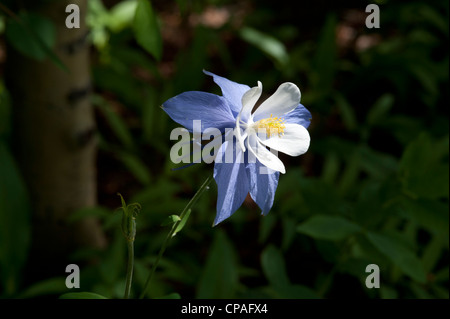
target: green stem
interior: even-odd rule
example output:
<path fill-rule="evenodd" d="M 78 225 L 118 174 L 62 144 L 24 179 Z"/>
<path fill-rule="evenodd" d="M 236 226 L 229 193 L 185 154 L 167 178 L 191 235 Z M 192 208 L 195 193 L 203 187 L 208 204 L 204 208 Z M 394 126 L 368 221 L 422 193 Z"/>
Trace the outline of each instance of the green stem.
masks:
<path fill-rule="evenodd" d="M 155 262 L 152 268 L 145 284 L 142 292 L 140 296 L 140 300 L 144 298 L 148 290 L 152 278 L 159 263 L 161 258 L 164 253 L 168 243 L 173 236 L 179 224 L 186 214 L 192 207 L 201 196 L 208 188 L 209 185 L 213 179 L 213 177 L 211 174 L 205 181 L 196 193 L 183 210 L 180 215 L 180 220 L 174 223 L 171 229 L 161 247 Z"/>
<path fill-rule="evenodd" d="M 130 295 L 132 279 L 133 275 L 134 261 L 134 240 L 127 240 L 128 252 L 127 275 L 126 273 L 126 285 L 125 290 L 124 299 L 128 299 Z"/>

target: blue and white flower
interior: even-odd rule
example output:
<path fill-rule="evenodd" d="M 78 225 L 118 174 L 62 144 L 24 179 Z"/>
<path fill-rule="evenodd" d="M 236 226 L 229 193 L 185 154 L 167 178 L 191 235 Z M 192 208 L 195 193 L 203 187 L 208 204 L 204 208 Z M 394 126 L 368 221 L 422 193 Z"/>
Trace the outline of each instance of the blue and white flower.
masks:
<path fill-rule="evenodd" d="M 209 128 L 217 128 L 221 133 L 225 133 L 225 139 L 217 153 L 214 168 L 214 177 L 218 187 L 217 213 L 214 223 L 216 225 L 232 215 L 242 204 L 248 193 L 262 211 L 263 216 L 268 213 L 272 206 L 280 172 L 285 173 L 285 167 L 281 160 L 267 148 L 293 156 L 298 156 L 305 153 L 309 149 L 310 138 L 307 128 L 310 124 L 311 114 L 300 102 L 301 94 L 299 88 L 293 83 L 282 83 L 274 94 L 267 99 L 252 113 L 254 108 L 262 93 L 262 85 L 259 81 L 257 86 L 251 88 L 247 85 L 239 84 L 209 72 L 203 71 L 208 75 L 212 76 L 214 81 L 222 89 L 222 96 L 204 92 L 192 91 L 180 94 L 163 103 L 162 108 L 172 119 L 192 132 L 194 121 L 201 121 L 201 132 L 205 132 Z M 234 161 L 222 160 L 232 153 Z M 265 173 L 261 173 L 265 167 Z"/>

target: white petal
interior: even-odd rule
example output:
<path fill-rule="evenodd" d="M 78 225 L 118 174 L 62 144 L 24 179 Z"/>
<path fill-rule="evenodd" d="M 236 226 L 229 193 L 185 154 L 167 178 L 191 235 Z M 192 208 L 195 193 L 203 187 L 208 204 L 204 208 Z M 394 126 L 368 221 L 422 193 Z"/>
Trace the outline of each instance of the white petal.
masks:
<path fill-rule="evenodd" d="M 295 109 L 299 105 L 301 97 L 301 93 L 299 89 L 295 84 L 288 82 L 282 84 L 278 87 L 277 91 L 261 104 L 254 113 L 253 116 L 255 122 L 262 119 L 269 118 L 273 114 L 274 117 L 279 117 Z"/>
<path fill-rule="evenodd" d="M 250 118 L 251 112 L 254 107 L 256 103 L 259 99 L 262 93 L 262 84 L 259 80 L 258 82 L 258 86 L 254 87 L 245 93 L 242 98 L 242 109 L 239 115 L 239 117 L 242 121 L 247 122 Z"/>
<path fill-rule="evenodd" d="M 275 155 L 271 152 L 263 145 L 258 141 L 258 137 L 254 134 L 248 135 L 247 144 L 250 152 L 265 166 L 273 170 L 278 171 L 284 174 L 286 172 L 285 167 L 282 161 Z"/>
<path fill-rule="evenodd" d="M 243 152 L 245 152 L 244 140 L 246 139 L 241 136 L 241 121 L 247 123 L 251 116 L 251 112 L 258 99 L 260 98 L 262 91 L 262 83 L 258 80 L 258 86 L 252 88 L 245 93 L 242 98 L 242 108 L 236 119 L 236 127 L 235 134 Z"/>
<path fill-rule="evenodd" d="M 265 131 L 257 135 L 261 143 L 270 148 L 278 151 L 282 152 L 291 156 L 298 156 L 305 153 L 308 149 L 310 144 L 310 137 L 309 133 L 306 128 L 298 124 L 292 124 L 286 123 L 284 130 L 284 135 L 280 136 L 277 134 L 272 134 L 268 139 L 265 133 Z"/>

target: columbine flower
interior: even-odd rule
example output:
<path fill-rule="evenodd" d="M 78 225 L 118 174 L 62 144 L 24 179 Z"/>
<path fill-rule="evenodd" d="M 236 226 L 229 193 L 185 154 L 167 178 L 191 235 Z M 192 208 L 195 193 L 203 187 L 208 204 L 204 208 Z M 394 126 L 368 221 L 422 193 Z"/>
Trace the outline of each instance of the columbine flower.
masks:
<path fill-rule="evenodd" d="M 310 141 L 309 133 L 304 125 L 304 115 L 310 116 L 309 112 L 301 105 L 299 105 L 301 94 L 299 89 L 294 83 L 283 83 L 274 94 L 262 103 L 252 115 L 251 112 L 262 93 L 262 84 L 258 81 L 258 86 L 251 89 L 244 94 L 242 98 L 242 108 L 236 119 L 236 135 L 241 148 L 245 153 L 245 139 L 249 150 L 264 165 L 276 171 L 285 173 L 285 169 L 284 165 L 278 157 L 268 150 L 265 146 L 292 156 L 297 156 L 305 153 L 308 149 Z M 300 119 L 301 123 L 297 123 Z"/>
<path fill-rule="evenodd" d="M 251 113 L 262 92 L 262 84 L 258 81 L 258 86 L 251 88 L 246 85 L 239 84 L 209 72 L 203 71 L 208 75 L 212 76 L 215 83 L 220 86 L 223 96 L 197 91 L 185 92 L 166 101 L 162 107 L 173 120 L 182 125 L 192 132 L 194 120 L 201 120 L 201 133 L 210 128 L 216 128 L 225 134 L 225 140 L 217 153 L 214 168 L 214 177 L 218 187 L 217 213 L 214 223 L 216 225 L 233 214 L 242 204 L 248 193 L 261 209 L 263 216 L 267 214 L 272 206 L 280 172 L 285 174 L 285 167 L 281 160 L 265 147 L 294 156 L 301 155 L 307 151 L 310 141 L 309 132 L 305 129 L 310 125 L 311 113 L 300 103 L 301 93 L 297 86 L 292 83 L 283 83 L 276 92 L 261 104 L 254 113 Z M 227 158 L 227 154 L 234 154 L 235 160 L 230 163 L 222 159 Z M 261 173 L 264 167 L 269 168 L 267 172 Z M 257 159 L 250 160 L 252 155 Z M 233 131 L 225 131 L 230 127 Z M 230 140 L 230 134 L 235 135 Z"/>

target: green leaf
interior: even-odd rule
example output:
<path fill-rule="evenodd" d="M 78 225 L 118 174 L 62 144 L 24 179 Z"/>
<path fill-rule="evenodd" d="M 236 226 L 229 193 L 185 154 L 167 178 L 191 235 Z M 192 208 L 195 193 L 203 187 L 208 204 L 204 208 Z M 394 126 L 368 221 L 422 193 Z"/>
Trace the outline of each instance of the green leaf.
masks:
<path fill-rule="evenodd" d="M 289 248 L 293 241 L 296 236 L 296 224 L 295 220 L 289 217 L 286 217 L 282 219 L 282 226 L 283 232 L 281 248 L 284 252 L 285 251 Z"/>
<path fill-rule="evenodd" d="M 108 26 L 112 31 L 117 32 L 123 29 L 132 23 L 136 12 L 137 4 L 137 0 L 126 0 L 118 3 L 113 7 L 111 9 L 108 16 L 107 23 L 108 21 Z"/>
<path fill-rule="evenodd" d="M 27 257 L 30 240 L 31 231 L 30 224 L 30 205 L 26 186 L 12 156 L 4 143 L 0 139 L 0 240 L 0 280 L 4 289 L 7 294 L 11 294 L 15 292 L 20 274 Z"/>
<path fill-rule="evenodd" d="M 450 276 L 449 273 L 449 267 L 444 266 L 443 268 L 438 271 L 435 272 L 434 282 L 441 282 L 447 284 L 448 281 Z"/>
<path fill-rule="evenodd" d="M 181 296 L 177 293 L 173 293 L 157 298 L 154 299 L 181 299 Z"/>
<path fill-rule="evenodd" d="M 120 193 L 116 194 L 120 197 L 122 207 L 121 205 L 121 209 L 122 208 L 124 213 L 126 214 L 124 215 L 128 215 L 128 214 L 127 210 L 128 206 L 125 201 L 123 197 Z"/>
<path fill-rule="evenodd" d="M 341 94 L 337 93 L 335 97 L 336 103 L 337 106 L 340 112 L 341 117 L 344 124 L 349 131 L 353 131 L 357 129 L 358 125 L 357 119 L 354 111 L 353 108 L 349 103 L 347 99 Z"/>
<path fill-rule="evenodd" d="M 156 60 L 161 60 L 162 54 L 162 41 L 156 16 L 149 0 L 138 0 L 138 5 L 137 5 L 134 19 L 133 23 L 133 27 L 136 39 L 139 44 L 146 50 L 155 57 Z"/>
<path fill-rule="evenodd" d="M 94 293 L 90 292 L 76 292 L 72 293 L 67 293 L 60 296 L 59 299 L 109 299 L 99 294 Z"/>
<path fill-rule="evenodd" d="M 383 121 L 383 128 L 390 131 L 393 136 L 402 144 L 406 144 L 410 142 L 412 137 L 416 136 L 417 132 L 419 132 L 422 128 L 422 123 L 420 118 L 411 117 L 404 115 L 400 115 L 390 114 L 390 116 Z"/>
<path fill-rule="evenodd" d="M 238 277 L 235 256 L 235 251 L 232 245 L 226 236 L 222 231 L 218 231 L 210 248 L 209 254 L 198 285 L 196 298 L 212 298 L 216 299 L 225 298 L 232 298 L 234 295 L 238 285 Z"/>
<path fill-rule="evenodd" d="M 377 100 L 373 106 L 369 111 L 367 115 L 367 119 L 366 120 L 368 125 L 374 125 L 378 123 L 381 123 L 386 117 L 389 111 L 392 107 L 394 103 L 394 96 L 391 94 L 384 94 Z"/>
<path fill-rule="evenodd" d="M 433 236 L 432 238 L 426 246 L 422 255 L 422 259 L 425 271 L 429 273 L 433 272 L 434 269 L 437 264 L 442 256 L 442 252 L 444 248 L 444 240 L 438 236 Z"/>
<path fill-rule="evenodd" d="M 369 232 L 366 235 L 367 239 L 381 252 L 385 255 L 397 266 L 401 269 L 404 274 L 421 283 L 425 283 L 426 279 L 426 274 L 420 259 L 412 251 L 396 238 L 390 236 Z"/>
<path fill-rule="evenodd" d="M 396 290 L 390 287 L 385 285 L 381 285 L 380 290 L 380 297 L 383 299 L 396 299 L 398 298 L 398 294 Z"/>
<path fill-rule="evenodd" d="M 400 175 L 402 182 L 404 191 L 408 194 L 414 197 L 421 197 L 430 199 L 449 198 L 449 175 L 448 152 L 448 136 L 438 141 L 432 139 L 428 134 L 424 132 L 411 142 L 406 148 L 400 162 Z"/>
<path fill-rule="evenodd" d="M 342 197 L 338 195 L 335 187 L 315 178 L 302 178 L 292 179 L 287 175 L 286 178 L 299 185 L 300 196 L 294 196 L 303 200 L 297 202 L 305 207 L 305 211 L 300 214 L 304 216 L 308 213 L 314 215 L 319 214 L 322 212 L 333 212 L 343 214 L 348 211 L 348 206 Z M 295 207 L 292 207 L 291 210 L 299 210 Z M 328 200 L 324 200 L 325 197 Z M 291 192 L 295 190 L 291 190 Z"/>
<path fill-rule="evenodd" d="M 25 56 L 41 61 L 48 57 L 57 65 L 62 69 L 66 71 L 68 70 L 52 49 L 55 43 L 56 37 L 56 29 L 52 22 L 48 19 L 38 14 L 30 12 L 20 12 L 17 19 L 9 19 L 5 33 L 7 39 L 13 48 Z"/>
<path fill-rule="evenodd" d="M 166 226 L 174 224 L 176 222 L 181 220 L 179 216 L 177 215 L 170 215 L 170 217 L 169 215 L 161 225 L 162 226 Z"/>
<path fill-rule="evenodd" d="M 360 260 L 364 261 L 366 266 L 369 264 L 374 263 L 381 267 L 389 263 L 389 259 L 374 246 L 367 238 L 364 233 L 360 233 L 355 236 L 355 242 L 351 245 L 350 250 L 352 258 L 351 260 Z M 361 274 L 361 268 L 357 271 Z M 356 264 L 354 262 L 353 266 Z"/>
<path fill-rule="evenodd" d="M 7 24 L 6 31 L 6 36 L 9 42 L 17 51 L 28 57 L 41 61 L 47 56 L 46 52 L 42 45 L 43 43 L 45 46 L 51 47 L 54 45 L 56 37 L 56 31 L 52 22 L 43 16 L 29 12 L 21 12 L 18 16 L 20 20 L 10 19 Z M 39 42 L 38 37 L 42 40 L 42 44 Z M 32 34 L 30 28 L 32 28 L 33 32 Z"/>
<path fill-rule="evenodd" d="M 3 16 L 0 16 L 0 34 L 3 34 L 5 26 L 5 20 Z"/>
<path fill-rule="evenodd" d="M 284 259 L 280 251 L 273 245 L 269 245 L 262 253 L 261 258 L 261 263 L 263 271 L 270 284 L 277 290 L 287 290 L 291 284 L 287 274 Z"/>
<path fill-rule="evenodd" d="M 97 48 L 102 49 L 107 45 L 109 38 L 109 34 L 107 31 L 106 27 L 109 22 L 110 18 L 109 13 L 103 4 L 101 0 L 91 0 L 87 2 L 86 24 L 90 31 L 90 37 L 93 43 Z"/>
<path fill-rule="evenodd" d="M 273 215 L 269 214 L 260 219 L 260 227 L 258 241 L 260 243 L 264 243 L 268 238 L 270 234 L 276 225 L 277 219 L 275 215 Z"/>
<path fill-rule="evenodd" d="M 358 179 L 361 168 L 362 159 L 362 155 L 358 148 L 354 150 L 347 162 L 344 170 L 339 181 L 338 190 L 341 194 L 345 194 L 350 191 L 354 189 L 353 185 L 354 186 Z"/>
<path fill-rule="evenodd" d="M 312 62 L 314 67 L 313 70 L 316 71 L 313 83 L 315 89 L 319 92 L 331 92 L 335 79 L 337 55 L 336 40 L 336 29 L 337 19 L 335 14 L 329 14 L 324 24 L 319 37 L 316 54 Z"/>
<path fill-rule="evenodd" d="M 437 298 L 444 299 L 449 299 L 449 294 L 448 287 L 444 287 L 439 285 L 432 285 L 431 288 L 433 290 L 434 294 Z M 435 297 L 434 299 L 436 299 Z"/>
<path fill-rule="evenodd" d="M 124 165 L 134 176 L 143 186 L 148 186 L 151 181 L 151 174 L 148 168 L 144 162 L 137 156 L 131 153 L 127 152 L 121 152 L 117 154 L 119 159 Z"/>
<path fill-rule="evenodd" d="M 358 150 L 360 154 L 360 166 L 362 170 L 371 175 L 375 179 L 384 179 L 388 176 L 396 172 L 398 168 L 398 162 L 397 158 L 392 155 L 386 153 L 378 152 L 374 150 L 366 145 L 362 145 Z"/>
<path fill-rule="evenodd" d="M 128 149 L 132 149 L 134 147 L 134 143 L 132 135 L 129 130 L 126 123 L 124 121 L 116 112 L 114 112 L 110 104 L 100 96 L 97 95 L 93 97 L 93 103 L 97 106 L 104 116 L 110 127 L 116 136 L 120 141 L 124 147 Z"/>
<path fill-rule="evenodd" d="M 448 36 L 449 32 L 448 27 L 448 15 L 443 12 L 448 12 L 448 3 L 447 6 L 447 10 L 443 11 L 439 10 L 439 8 L 428 5 L 424 3 L 417 12 L 426 22 L 431 24 L 436 27 L 439 31 Z"/>
<path fill-rule="evenodd" d="M 423 286 L 418 284 L 414 282 L 413 281 L 410 285 L 411 289 L 418 299 L 435 299 Z"/>
<path fill-rule="evenodd" d="M 330 185 L 333 185 L 335 180 L 338 175 L 340 171 L 340 164 L 341 164 L 339 159 L 335 152 L 331 151 L 325 156 L 325 162 L 324 162 L 322 171 L 321 178 L 324 182 Z"/>
<path fill-rule="evenodd" d="M 396 206 L 397 210 L 401 216 L 413 221 L 428 231 L 433 234 L 440 235 L 448 238 L 449 234 L 449 207 L 448 203 L 444 203 L 436 200 L 420 199 L 414 200 L 407 198 L 403 198 Z"/>
<path fill-rule="evenodd" d="M 189 217 L 191 213 L 191 209 L 188 209 L 178 225 L 173 234 L 174 237 L 178 232 L 180 232 L 182 230 L 186 223 L 189 218 Z"/>
<path fill-rule="evenodd" d="M 62 277 L 58 277 L 56 278 L 52 278 L 48 279 L 35 283 L 17 296 L 18 299 L 32 298 L 49 295 L 60 294 L 67 290 L 65 282 L 66 278 Z"/>
<path fill-rule="evenodd" d="M 125 271 L 124 267 L 126 258 L 126 246 L 122 237 L 120 236 L 115 236 L 109 245 L 109 249 L 105 251 L 101 259 L 98 267 L 101 280 L 101 282 L 105 283 L 111 286 L 123 278 L 123 274 Z"/>
<path fill-rule="evenodd" d="M 334 240 L 341 240 L 357 232 L 361 231 L 361 228 L 357 225 L 341 217 L 333 216 L 315 215 L 297 227 L 297 231 L 299 232 L 317 239 Z"/>
<path fill-rule="evenodd" d="M 289 62 L 289 56 L 283 43 L 277 39 L 267 34 L 261 32 L 249 27 L 245 27 L 241 29 L 240 34 L 243 39 L 258 48 L 274 60 L 281 66 L 286 66 Z"/>

